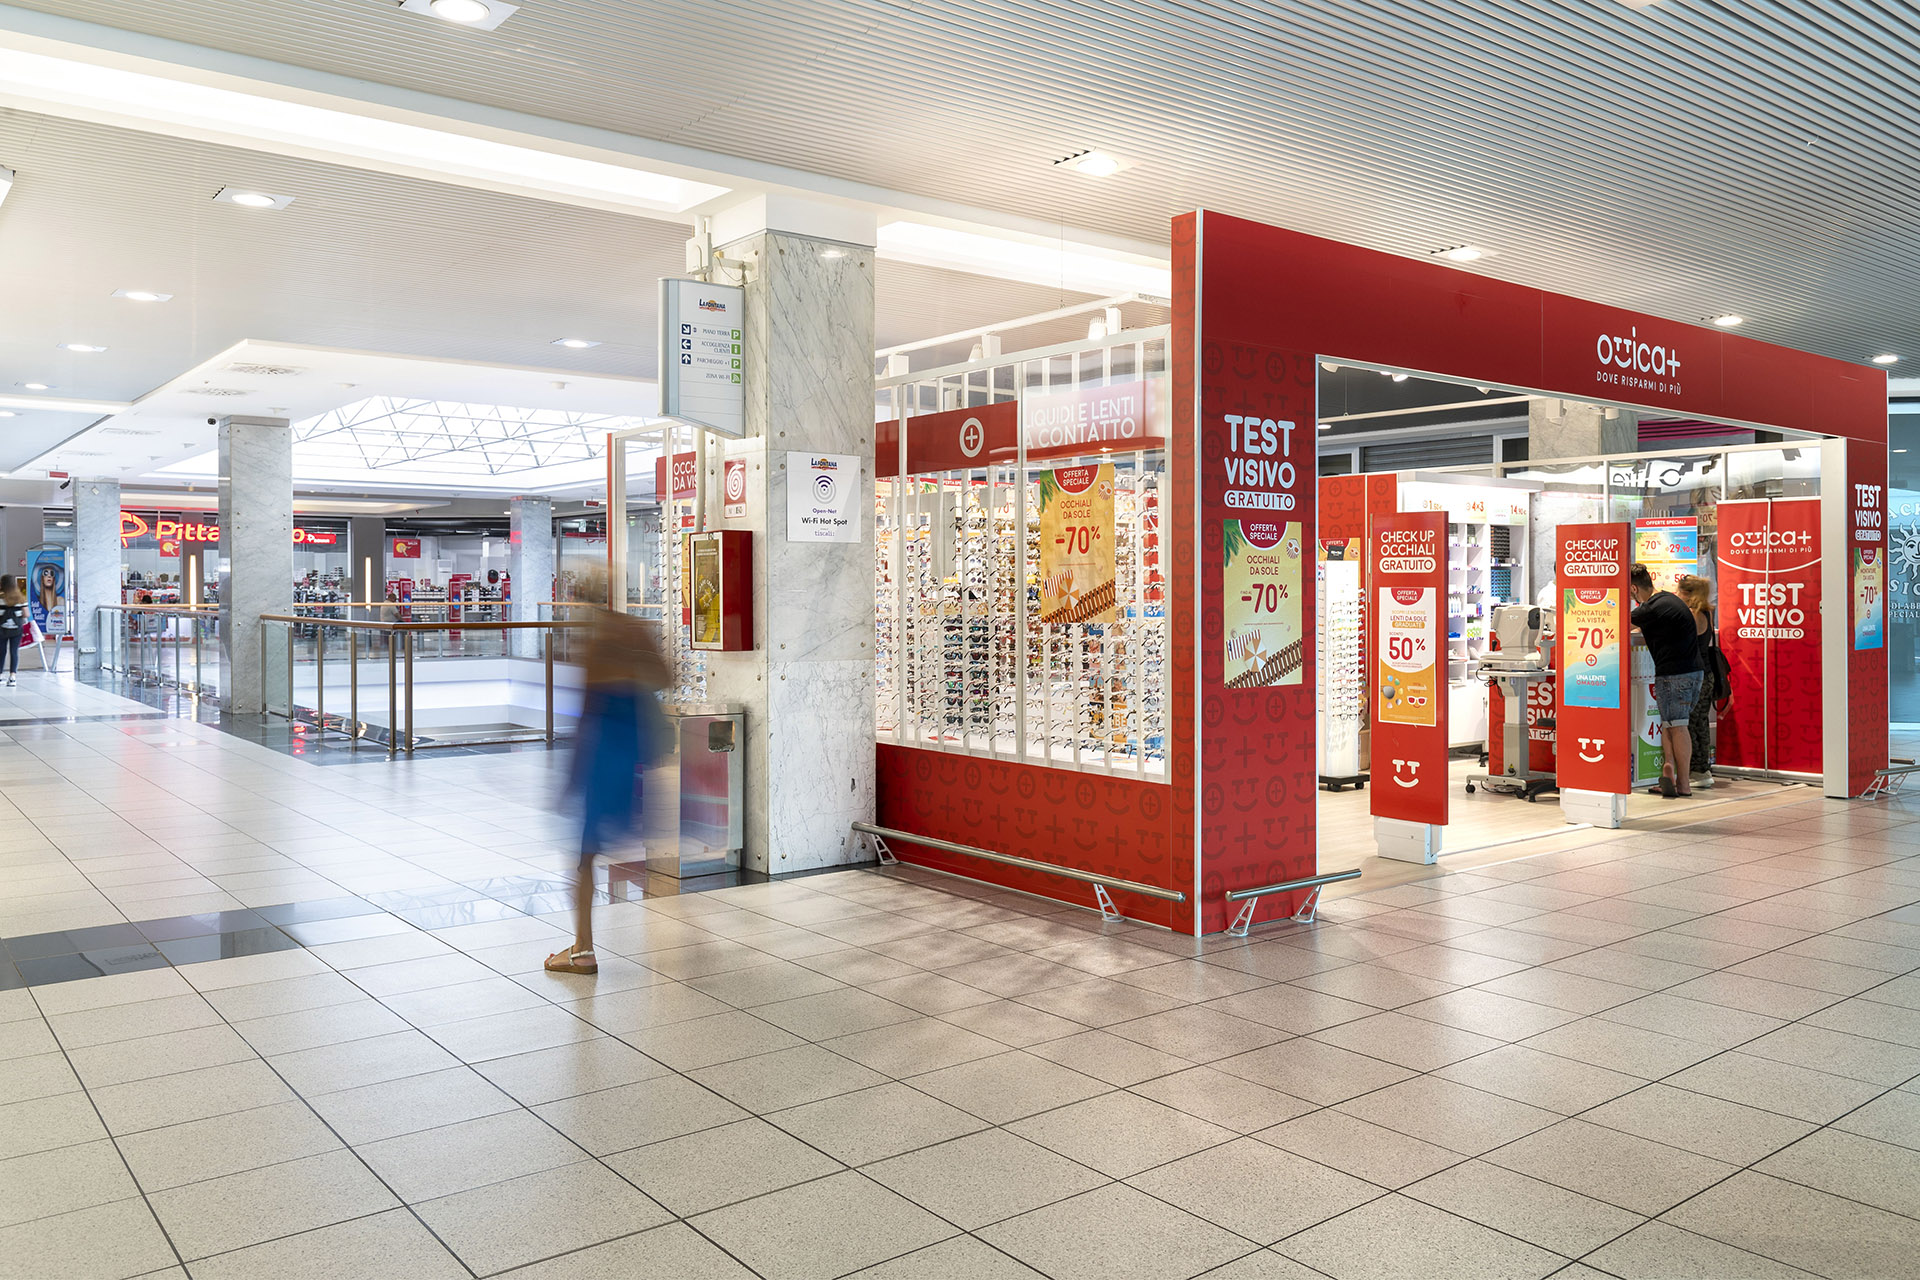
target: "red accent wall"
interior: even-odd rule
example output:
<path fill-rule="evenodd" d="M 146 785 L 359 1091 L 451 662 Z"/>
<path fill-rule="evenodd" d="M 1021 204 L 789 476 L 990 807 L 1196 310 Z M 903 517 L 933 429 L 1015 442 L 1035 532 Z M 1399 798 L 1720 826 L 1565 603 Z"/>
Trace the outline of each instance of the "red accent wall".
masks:
<path fill-rule="evenodd" d="M 878 825 L 1161 887 L 1183 889 L 1191 897 L 1191 883 L 1182 884 L 1172 853 L 1173 790 L 1170 785 L 884 743 L 877 747 Z M 906 861 L 1089 907 L 1094 905 L 1094 888 L 1068 880 L 894 841 L 894 853 Z M 1190 932 L 1192 906 L 1116 891 L 1112 894 L 1119 909 L 1131 918 Z"/>

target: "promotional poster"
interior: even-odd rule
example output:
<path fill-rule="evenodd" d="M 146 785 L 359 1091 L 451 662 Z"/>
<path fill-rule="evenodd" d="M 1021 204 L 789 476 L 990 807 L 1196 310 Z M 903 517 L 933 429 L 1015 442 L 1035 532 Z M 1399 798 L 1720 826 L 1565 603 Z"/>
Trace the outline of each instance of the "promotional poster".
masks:
<path fill-rule="evenodd" d="M 1559 602 L 1556 729 L 1558 778 L 1562 788 L 1623 795 L 1631 789 L 1635 732 L 1626 698 L 1629 577 L 1634 540 L 1632 527 L 1625 523 L 1560 524 L 1554 532 Z"/>
<path fill-rule="evenodd" d="M 1732 501 L 1720 503 L 1719 564 L 1720 643 L 1729 663 L 1732 695 L 1721 712 L 1715 750 L 1718 762 L 1734 767 L 1813 773 L 1821 771 L 1823 751 L 1821 720 L 1822 674 L 1821 640 L 1822 586 L 1819 498 Z M 1860 588 L 1856 577 L 1855 602 L 1848 607 L 1857 611 Z M 1884 579 L 1875 579 L 1874 590 L 1882 590 Z"/>
<path fill-rule="evenodd" d="M 66 548 L 58 545 L 44 545 L 30 549 L 27 555 L 26 576 L 30 615 L 35 629 L 43 636 L 62 636 L 71 634 L 68 596 L 69 580 Z"/>
<path fill-rule="evenodd" d="M 1064 468 L 1040 473 L 1040 621 L 1045 624 L 1106 623 L 1115 617 L 1115 470 L 1112 464 Z"/>
<path fill-rule="evenodd" d="M 1223 529 L 1224 551 L 1223 606 L 1225 642 L 1224 684 L 1230 689 L 1302 684 L 1305 646 L 1302 629 L 1302 569 L 1301 524 L 1266 520 L 1226 520 Z"/>
<path fill-rule="evenodd" d="M 1878 649 L 1884 645 L 1885 558 L 1880 549 L 1855 546 L 1853 556 L 1853 647 L 1856 651 Z"/>
<path fill-rule="evenodd" d="M 1699 521 L 1694 517 L 1644 517 L 1635 520 L 1635 560 L 1648 568 L 1657 590 L 1676 591 L 1680 576 L 1698 574 Z"/>
<path fill-rule="evenodd" d="M 1447 513 L 1435 511 L 1374 516 L 1370 529 L 1374 613 L 1372 670 L 1374 679 L 1370 812 L 1377 817 L 1441 825 L 1448 821 L 1448 695 L 1443 607 L 1447 574 Z"/>

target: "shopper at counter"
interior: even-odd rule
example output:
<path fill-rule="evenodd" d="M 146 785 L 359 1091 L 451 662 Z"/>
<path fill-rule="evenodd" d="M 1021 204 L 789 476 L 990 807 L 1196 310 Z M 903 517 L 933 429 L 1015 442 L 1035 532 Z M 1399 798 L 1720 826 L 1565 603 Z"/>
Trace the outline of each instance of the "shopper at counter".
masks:
<path fill-rule="evenodd" d="M 1691 757 L 1691 788 L 1710 789 L 1716 784 L 1711 769 L 1711 714 L 1715 701 L 1716 689 L 1714 657 L 1717 652 L 1717 617 L 1711 598 L 1711 585 L 1706 579 L 1693 575 L 1681 575 L 1676 592 L 1693 613 L 1702 678 L 1689 722 Z"/>
<path fill-rule="evenodd" d="M 1685 602 L 1669 591 L 1656 591 L 1648 568 L 1636 562 L 1630 570 L 1630 589 L 1635 606 L 1631 614 L 1631 624 L 1642 633 L 1655 666 L 1654 689 L 1660 723 L 1664 758 L 1660 782 L 1648 792 L 1668 797 L 1691 796 L 1692 739 L 1689 725 L 1702 683 L 1702 667 L 1694 615 Z"/>

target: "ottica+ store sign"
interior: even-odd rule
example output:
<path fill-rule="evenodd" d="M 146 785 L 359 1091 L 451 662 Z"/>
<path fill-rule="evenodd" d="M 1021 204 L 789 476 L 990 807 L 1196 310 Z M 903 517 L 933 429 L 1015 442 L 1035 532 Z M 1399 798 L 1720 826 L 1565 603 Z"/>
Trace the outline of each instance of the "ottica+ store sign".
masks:
<path fill-rule="evenodd" d="M 120 540 L 123 549 L 142 548 L 157 548 L 166 556 L 178 555 L 182 545 L 217 545 L 222 537 L 219 524 L 192 519 L 181 513 L 138 512 L 122 510 Z M 297 526 L 293 530 L 293 543 L 311 546 L 333 546 L 338 544 L 341 534 L 332 530 L 312 530 Z"/>

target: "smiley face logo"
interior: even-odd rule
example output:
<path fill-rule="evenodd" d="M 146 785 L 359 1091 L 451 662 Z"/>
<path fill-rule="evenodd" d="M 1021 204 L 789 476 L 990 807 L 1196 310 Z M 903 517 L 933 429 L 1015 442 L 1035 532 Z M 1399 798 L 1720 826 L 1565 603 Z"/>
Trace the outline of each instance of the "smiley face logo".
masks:
<path fill-rule="evenodd" d="M 1591 764 L 1598 764 L 1604 762 L 1604 755 L 1605 739 L 1581 737 L 1578 741 L 1579 745 L 1577 753 L 1580 760 Z"/>
<path fill-rule="evenodd" d="M 1394 759 L 1392 762 L 1394 767 L 1393 780 L 1397 786 L 1410 789 L 1418 786 L 1418 772 L 1421 762 L 1417 760 Z"/>

